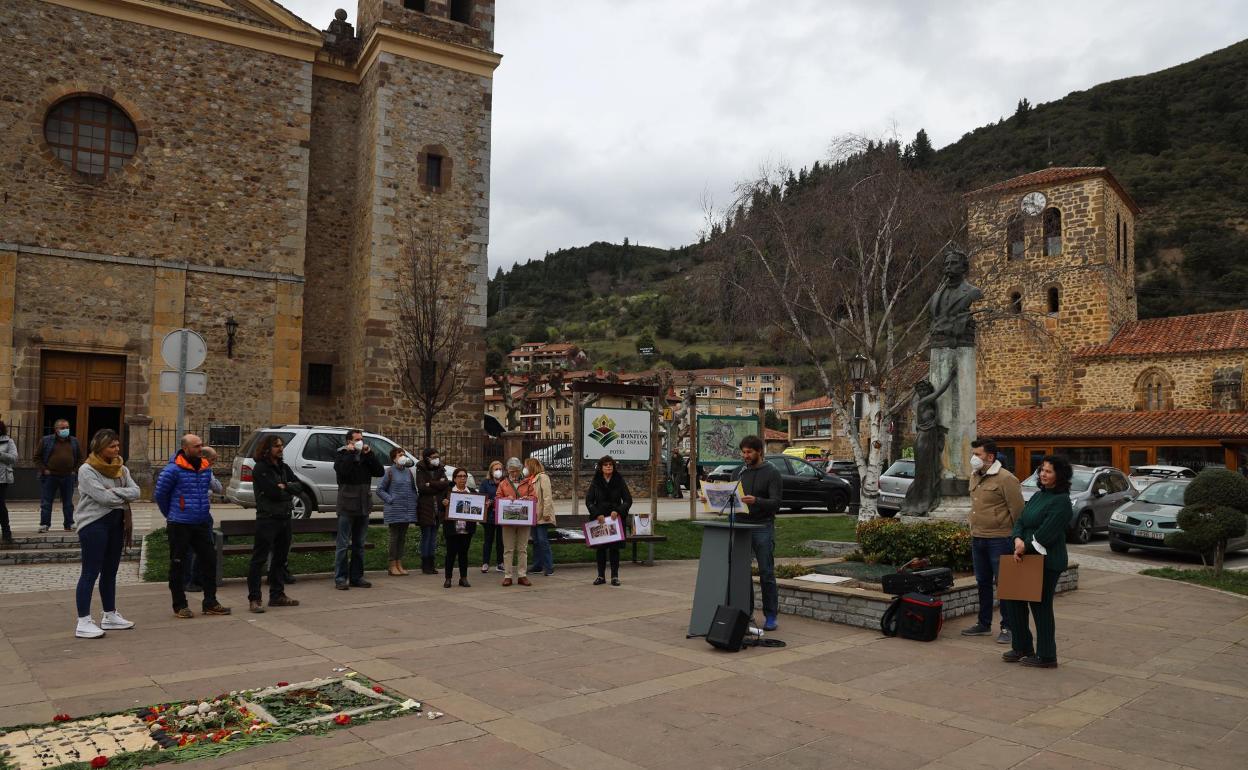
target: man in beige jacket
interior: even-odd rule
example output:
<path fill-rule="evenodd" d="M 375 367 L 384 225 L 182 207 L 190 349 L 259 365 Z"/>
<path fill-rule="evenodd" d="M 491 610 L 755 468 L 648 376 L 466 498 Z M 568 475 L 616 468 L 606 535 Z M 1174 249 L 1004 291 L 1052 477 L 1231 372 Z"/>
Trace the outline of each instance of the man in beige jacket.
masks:
<path fill-rule="evenodd" d="M 1020 482 L 1012 473 L 1000 464 L 998 447 L 993 440 L 977 440 L 972 442 L 971 475 L 969 482 L 972 505 L 969 519 L 972 537 L 972 558 L 979 596 L 978 623 L 962 631 L 963 636 L 982 636 L 991 634 L 994 590 L 1001 555 L 1013 553 L 1011 532 L 1024 506 Z M 1001 628 L 996 641 L 1001 644 L 1009 644 L 1011 640 L 1002 606 L 1001 611 Z"/>

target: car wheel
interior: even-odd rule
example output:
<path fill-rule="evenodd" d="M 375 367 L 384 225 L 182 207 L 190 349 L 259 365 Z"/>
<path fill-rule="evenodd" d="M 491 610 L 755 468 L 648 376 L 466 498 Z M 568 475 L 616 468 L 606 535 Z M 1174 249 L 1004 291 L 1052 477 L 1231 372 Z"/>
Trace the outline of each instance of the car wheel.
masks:
<path fill-rule="evenodd" d="M 848 495 L 839 491 L 834 491 L 829 494 L 826 507 L 828 512 L 841 513 L 847 509 L 849 501 Z"/>
<path fill-rule="evenodd" d="M 1069 541 L 1076 544 L 1086 544 L 1090 542 L 1092 535 L 1093 522 L 1091 513 L 1087 511 L 1080 513 L 1073 528 L 1069 532 Z"/>
<path fill-rule="evenodd" d="M 1111 538 L 1110 543 L 1110 550 L 1116 553 L 1127 553 L 1130 551 L 1130 547 L 1122 543 L 1115 538 Z"/>
<path fill-rule="evenodd" d="M 877 513 L 879 517 L 884 518 L 892 518 L 897 515 L 898 511 L 893 509 L 877 508 Z"/>
<path fill-rule="evenodd" d="M 313 500 L 305 493 L 299 493 L 294 496 L 292 503 L 292 518 L 297 519 L 309 519 L 315 507 Z"/>

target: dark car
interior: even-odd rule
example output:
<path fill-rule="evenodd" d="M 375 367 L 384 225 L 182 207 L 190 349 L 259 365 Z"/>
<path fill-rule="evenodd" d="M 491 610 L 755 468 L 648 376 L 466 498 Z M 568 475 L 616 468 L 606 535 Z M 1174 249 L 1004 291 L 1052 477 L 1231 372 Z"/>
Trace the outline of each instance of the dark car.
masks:
<path fill-rule="evenodd" d="M 800 459 L 780 454 L 766 455 L 766 460 L 781 472 L 783 487 L 783 499 L 782 508 L 798 512 L 806 508 L 823 508 L 831 512 L 844 512 L 850 503 L 853 490 L 849 482 L 835 475 L 826 473 L 810 463 Z M 707 476 L 710 481 L 730 481 L 738 465 L 719 465 Z"/>
<path fill-rule="evenodd" d="M 860 495 L 861 481 L 856 461 L 849 459 L 843 460 L 829 459 L 824 466 L 825 472 L 838 477 L 848 482 L 851 487 L 851 505 L 860 505 Z"/>

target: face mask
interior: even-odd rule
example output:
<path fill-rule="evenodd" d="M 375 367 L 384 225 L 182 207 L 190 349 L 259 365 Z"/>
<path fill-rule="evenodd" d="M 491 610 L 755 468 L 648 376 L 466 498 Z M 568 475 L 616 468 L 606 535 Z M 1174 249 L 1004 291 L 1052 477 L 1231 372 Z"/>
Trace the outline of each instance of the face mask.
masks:
<path fill-rule="evenodd" d="M 409 457 L 403 456 L 405 457 L 401 457 L 397 460 L 397 464 L 401 467 L 411 467 L 414 465 L 414 461 Z"/>
<path fill-rule="evenodd" d="M 354 447 L 357 451 L 361 451 L 364 447 L 364 442 L 361 440 L 355 442 Z"/>
<path fill-rule="evenodd" d="M 496 480 L 502 478 L 504 474 L 502 470 L 497 469 L 493 472 L 493 476 Z"/>
<path fill-rule="evenodd" d="M 970 463 L 971 467 L 974 471 L 980 471 L 984 466 L 984 461 L 977 455 L 972 455 L 970 459 Z"/>
<path fill-rule="evenodd" d="M 432 458 L 430 461 L 430 465 L 433 467 L 439 467 L 441 463 L 439 458 Z"/>
<path fill-rule="evenodd" d="M 70 433 L 69 429 L 59 429 L 57 432 L 58 437 L 63 438 L 69 437 Z"/>
<path fill-rule="evenodd" d="M 527 467 L 522 470 L 522 476 L 527 478 L 530 474 L 529 470 Z"/>

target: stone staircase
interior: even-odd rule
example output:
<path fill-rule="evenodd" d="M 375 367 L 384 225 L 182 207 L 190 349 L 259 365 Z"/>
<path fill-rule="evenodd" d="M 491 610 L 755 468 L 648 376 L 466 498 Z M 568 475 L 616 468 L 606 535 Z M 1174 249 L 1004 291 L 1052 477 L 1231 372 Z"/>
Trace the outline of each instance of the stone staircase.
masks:
<path fill-rule="evenodd" d="M 81 557 L 79 540 L 76 533 L 59 531 L 51 532 L 40 534 L 15 535 L 15 544 L 0 544 L 0 566 L 39 564 L 78 563 Z M 135 536 L 122 556 L 122 561 L 137 562 L 141 556 L 142 536 Z"/>

